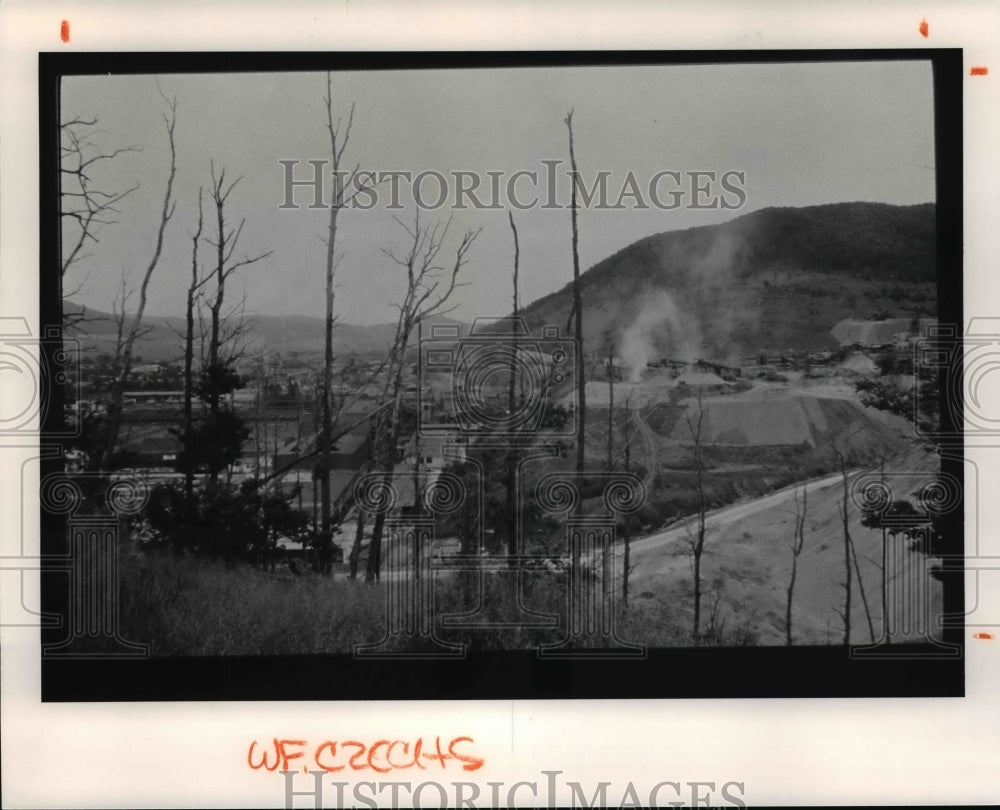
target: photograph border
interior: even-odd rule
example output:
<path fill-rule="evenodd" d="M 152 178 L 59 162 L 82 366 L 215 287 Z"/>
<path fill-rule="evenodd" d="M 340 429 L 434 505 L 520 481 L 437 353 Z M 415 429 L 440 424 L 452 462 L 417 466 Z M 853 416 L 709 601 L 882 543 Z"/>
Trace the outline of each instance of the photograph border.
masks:
<path fill-rule="evenodd" d="M 547 660 L 532 651 L 466 655 L 462 660 L 360 660 L 351 655 L 307 656 L 260 656 L 94 660 L 41 658 L 42 702 L 93 701 L 541 699 L 608 698 L 962 697 L 965 693 L 965 657 L 925 658 L 919 645 L 906 658 L 862 660 L 850 656 L 847 647 L 650 648 L 641 660 Z M 62 325 L 59 267 L 59 82 L 62 76 L 231 72 L 391 70 L 821 62 L 872 62 L 874 71 L 885 61 L 930 61 L 933 71 L 939 324 L 962 324 L 963 258 L 963 51 L 959 48 L 876 49 L 645 51 L 221 52 L 39 53 L 40 235 L 39 322 L 42 330 Z M 68 606 L 64 575 L 44 564 L 65 551 L 66 518 L 42 511 L 42 611 L 67 616 Z M 62 460 L 44 450 L 61 446 L 53 437 L 63 435 L 62 391 L 53 386 L 44 389 L 41 476 L 62 471 Z M 945 578 L 943 614 L 963 617 L 965 586 L 961 575 Z M 963 451 L 959 445 L 942 460 L 942 471 L 964 481 Z M 965 619 L 947 624 L 942 641 L 964 650 Z M 943 432 L 961 431 L 961 400 L 951 409 L 942 409 Z M 65 630 L 42 628 L 42 645 L 58 642 Z M 57 345 L 42 342 L 43 364 L 55 364 Z M 950 530 L 964 533 L 962 509 L 950 512 Z M 961 367 L 940 372 L 961 375 Z"/>

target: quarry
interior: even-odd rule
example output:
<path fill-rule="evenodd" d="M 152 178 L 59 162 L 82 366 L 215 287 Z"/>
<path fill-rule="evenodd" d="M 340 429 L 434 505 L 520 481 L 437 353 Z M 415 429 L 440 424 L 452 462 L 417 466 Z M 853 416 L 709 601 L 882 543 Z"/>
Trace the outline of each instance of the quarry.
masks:
<path fill-rule="evenodd" d="M 844 489 L 862 472 L 880 468 L 886 477 L 903 476 L 907 483 L 893 497 L 914 498 L 919 486 L 933 481 L 941 464 L 934 451 L 902 416 L 862 404 L 856 385 L 863 380 L 878 380 L 888 362 L 913 357 L 913 324 L 852 321 L 833 330 L 839 346 L 824 350 L 790 348 L 720 361 L 634 355 L 642 365 L 618 357 L 592 358 L 586 388 L 588 458 L 595 467 L 605 457 L 610 430 L 612 463 L 620 467 L 626 447 L 631 469 L 643 476 L 648 497 L 632 528 L 631 587 L 642 609 L 691 616 L 691 539 L 699 506 L 698 479 L 700 473 L 708 514 L 702 577 L 718 612 L 715 620 L 733 632 L 739 626 L 753 627 L 753 644 L 785 644 L 785 605 L 796 504 L 808 492 L 804 550 L 798 564 L 795 610 L 795 643 L 835 644 L 843 630 Z M 881 627 L 882 535 L 863 525 L 861 510 L 850 501 L 845 519 L 856 553 L 852 622 L 856 638 L 876 637 Z M 941 585 L 927 574 L 927 557 L 907 551 L 888 567 L 887 586 L 914 578 L 927 588 L 920 610 L 940 609 Z M 624 565 L 620 543 L 616 555 L 620 573 Z M 896 378 L 904 387 L 912 378 Z M 562 402 L 571 408 L 572 394 Z"/>

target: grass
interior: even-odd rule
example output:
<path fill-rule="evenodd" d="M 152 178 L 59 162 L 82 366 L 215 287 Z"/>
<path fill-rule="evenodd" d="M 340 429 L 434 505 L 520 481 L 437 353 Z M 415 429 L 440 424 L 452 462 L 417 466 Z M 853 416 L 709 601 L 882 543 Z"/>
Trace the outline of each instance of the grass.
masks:
<path fill-rule="evenodd" d="M 343 578 L 269 573 L 245 566 L 232 567 L 192 555 L 131 548 L 120 560 L 119 629 L 128 641 L 150 644 L 152 656 L 351 654 L 356 643 L 381 640 L 385 634 L 387 583 L 371 586 Z M 522 573 L 519 607 L 511 574 L 464 571 L 438 576 L 434 590 L 436 609 L 433 619 L 437 637 L 446 642 L 466 644 L 471 651 L 529 650 L 558 642 L 565 636 L 568 576 L 559 570 Z M 691 646 L 689 604 L 634 595 L 627 610 L 615 595 L 613 608 L 617 635 L 622 640 L 652 647 Z M 726 632 L 706 633 L 703 645 L 728 646 L 754 643 L 756 635 L 746 621 L 736 628 L 737 617 L 731 614 Z M 556 626 L 497 627 L 525 610 L 559 617 Z M 417 636 L 393 639 L 386 651 L 432 649 L 429 639 Z M 445 613 L 471 613 L 481 626 L 469 628 L 445 628 L 440 620 Z M 599 639 L 580 646 L 603 646 Z M 599 592 L 600 584 L 592 578 L 593 587 Z"/>
<path fill-rule="evenodd" d="M 381 591 L 342 579 L 271 574 L 248 567 L 227 568 L 224 564 L 192 556 L 135 551 L 121 561 L 120 629 L 127 640 L 150 643 L 153 656 L 336 653 L 351 652 L 355 642 L 378 639 L 384 620 L 384 599 Z"/>

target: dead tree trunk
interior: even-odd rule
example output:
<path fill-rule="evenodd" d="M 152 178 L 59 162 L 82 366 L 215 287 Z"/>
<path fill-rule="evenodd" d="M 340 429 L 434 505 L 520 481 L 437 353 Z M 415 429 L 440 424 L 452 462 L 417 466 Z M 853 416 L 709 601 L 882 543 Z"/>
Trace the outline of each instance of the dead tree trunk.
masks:
<path fill-rule="evenodd" d="M 458 276 L 466 261 L 466 256 L 479 232 L 466 232 L 458 245 L 453 265 L 449 269 L 436 263 L 450 224 L 431 227 L 421 225 L 418 210 L 413 229 L 403 226 L 410 238 L 410 244 L 406 253 L 399 257 L 386 248 L 382 252 L 406 271 L 407 287 L 402 303 L 396 305 L 399 313 L 395 335 L 387 359 L 388 376 L 382 399 L 389 407 L 377 436 L 373 467 L 381 474 L 381 485 L 387 489 L 391 489 L 401 428 L 400 418 L 402 386 L 405 357 L 414 328 L 425 319 L 451 311 L 447 304 L 458 285 Z M 380 575 L 381 543 L 385 517 L 384 511 L 378 511 L 375 520 L 365 580 L 370 583 L 378 581 Z"/>
<path fill-rule="evenodd" d="M 517 357 L 519 340 L 518 325 L 520 315 L 519 304 L 519 245 L 518 234 L 512 213 L 508 211 L 510 226 L 512 230 L 514 245 L 513 290 L 513 329 L 508 396 L 508 411 L 511 416 L 516 406 Z"/>
<path fill-rule="evenodd" d="M 607 371 L 608 375 L 609 401 L 607 432 L 607 449 L 606 470 L 613 470 L 613 451 L 614 447 L 613 438 L 614 408 L 614 367 L 613 362 L 615 347 L 615 342 L 609 342 Z"/>
<path fill-rule="evenodd" d="M 797 563 L 804 546 L 804 527 L 807 510 L 807 490 L 804 484 L 802 492 L 802 499 L 800 503 L 797 491 L 794 495 L 795 501 L 795 526 L 793 539 L 791 544 L 792 556 L 792 564 L 789 584 L 787 590 L 786 617 L 786 643 L 789 647 L 793 644 L 792 619 L 793 596 L 797 573 Z"/>
<path fill-rule="evenodd" d="M 882 626 L 886 644 L 891 643 L 891 627 L 889 619 L 888 602 L 888 595 L 886 582 L 888 574 L 887 544 L 887 533 L 884 521 L 880 521 L 881 537 L 881 573 L 880 580 L 881 592 Z M 880 459 L 880 481 L 883 492 L 886 488 L 885 467 L 886 453 L 882 452 Z"/>
<path fill-rule="evenodd" d="M 186 321 L 184 369 L 184 445 L 188 458 L 185 463 L 185 498 L 189 508 L 194 504 L 194 465 L 191 457 L 194 443 L 193 409 L 194 387 L 194 341 L 195 307 L 199 289 L 204 285 L 206 278 L 199 279 L 198 252 L 203 226 L 202 193 L 199 189 L 198 204 L 198 219 L 196 231 L 192 237 L 192 274 L 186 301 Z"/>
<path fill-rule="evenodd" d="M 228 191 L 224 193 L 222 187 L 225 175 L 224 168 L 217 182 L 213 165 L 212 170 L 213 189 L 212 194 L 216 209 L 217 241 L 215 245 L 217 254 L 215 273 L 215 296 L 210 306 L 210 336 L 208 354 L 209 370 L 218 368 L 221 322 L 221 311 L 225 295 L 225 260 L 226 236 L 224 206 L 226 198 L 238 180 L 231 185 Z M 210 411 L 213 417 L 218 416 L 219 406 L 219 393 L 212 389 L 209 401 Z"/>
<path fill-rule="evenodd" d="M 622 599 L 624 608 L 628 609 L 629 595 L 629 580 L 631 571 L 630 540 L 631 529 L 629 516 L 626 516 L 624 523 L 623 581 L 622 586 Z M 630 394 L 625 398 L 624 457 L 624 470 L 630 473 L 631 461 L 631 440 L 630 431 L 631 423 L 630 400 Z"/>
<path fill-rule="evenodd" d="M 235 330 L 223 335 L 223 322 L 229 318 L 223 313 L 227 280 L 239 269 L 262 260 L 271 255 L 271 251 L 233 261 L 233 257 L 245 224 L 245 219 L 235 228 L 226 225 L 226 205 L 233 190 L 243 177 L 238 178 L 227 185 L 225 167 L 216 176 L 214 161 L 210 166 L 212 186 L 211 196 L 216 212 L 216 240 L 206 239 L 216 250 L 215 267 L 211 275 L 215 284 L 214 294 L 209 305 L 210 319 L 207 367 L 203 370 L 204 390 L 201 395 L 208 401 L 210 420 L 213 425 L 218 424 L 224 396 L 232 391 L 233 384 L 231 372 L 236 355 L 235 345 L 244 325 L 241 319 Z M 217 461 L 209 464 L 209 474 L 213 483 L 218 480 Z"/>
<path fill-rule="evenodd" d="M 853 542 L 853 539 L 849 539 L 850 548 L 854 569 L 858 584 L 859 591 L 864 609 L 872 643 L 875 643 L 875 637 L 874 626 L 858 561 L 856 549 Z"/>
<path fill-rule="evenodd" d="M 116 353 L 118 361 L 115 375 L 112 381 L 108 409 L 108 429 L 99 467 L 103 472 L 110 470 L 116 449 L 121 425 L 124 395 L 131 371 L 134 344 L 140 332 L 142 320 L 147 301 L 148 287 L 152 276 L 160 260 L 166 227 L 174 212 L 175 206 L 172 195 L 173 185 L 176 173 L 176 153 L 174 137 L 176 118 L 176 100 L 169 100 L 169 115 L 164 116 L 168 137 L 170 164 L 165 193 L 153 253 L 144 273 L 139 290 L 139 302 L 135 316 L 119 343 Z M 123 302 L 123 320 L 125 315 Z"/>
<path fill-rule="evenodd" d="M 506 522 L 508 563 L 512 568 L 517 565 L 516 559 L 519 552 L 517 540 L 518 519 L 517 510 L 517 471 L 519 460 L 519 455 L 515 440 L 511 442 L 506 455 Z M 517 407 L 516 396 L 516 386 L 518 375 L 517 356 L 518 348 L 519 300 L 518 288 L 519 282 L 519 247 L 518 234 L 512 212 L 508 212 L 514 243 L 512 347 L 509 366 L 508 397 L 507 406 L 509 419 L 513 419 Z"/>
<path fill-rule="evenodd" d="M 332 383 L 334 308 L 335 288 L 334 284 L 338 215 L 345 202 L 345 179 L 340 170 L 344 152 L 349 142 L 355 107 L 351 105 L 347 122 L 342 131 L 340 121 L 334 122 L 332 95 L 332 77 L 328 71 L 326 78 L 326 94 L 324 98 L 327 119 L 326 123 L 331 154 L 331 164 L 334 187 L 331 201 L 326 244 L 325 295 L 324 363 L 322 397 L 321 468 L 323 472 L 321 499 L 321 541 L 325 544 L 332 542 L 332 509 L 329 479 L 332 455 L 332 443 L 333 421 L 331 395 Z"/>
<path fill-rule="evenodd" d="M 707 503 L 704 484 L 703 440 L 702 431 L 704 414 L 700 391 L 698 397 L 698 415 L 696 423 L 692 424 L 690 417 L 685 417 L 694 442 L 694 449 L 696 476 L 696 492 L 698 504 L 697 520 L 695 537 L 689 540 L 693 565 L 694 607 L 693 626 L 693 640 L 696 645 L 700 643 L 701 600 L 702 592 L 701 565 L 706 539 L 706 521 Z"/>
<path fill-rule="evenodd" d="M 349 557 L 349 578 L 353 580 L 357 578 L 360 557 L 363 540 L 363 536 L 365 523 L 365 511 L 359 508 L 355 537 Z"/>
<path fill-rule="evenodd" d="M 391 375 L 390 411 L 388 416 L 379 420 L 383 422 L 381 429 L 377 431 L 378 441 L 375 454 L 376 468 L 381 472 L 381 486 L 388 492 L 393 486 L 393 478 L 400 432 L 400 416 L 399 412 L 403 365 L 401 357 L 405 354 L 405 346 L 400 352 L 395 345 L 391 351 L 389 365 L 396 371 Z M 366 582 L 371 584 L 380 581 L 381 561 L 381 545 L 386 514 L 384 510 L 379 510 L 375 518 L 366 569 Z"/>
<path fill-rule="evenodd" d="M 841 519 L 843 528 L 844 542 L 845 579 L 844 587 L 845 591 L 845 600 L 843 613 L 844 629 L 843 644 L 848 646 L 851 642 L 851 612 L 852 590 L 851 540 L 848 521 L 848 476 L 846 456 L 839 454 L 841 465 L 841 469 L 843 493 L 841 504 Z"/>
<path fill-rule="evenodd" d="M 385 513 L 381 511 L 376 514 L 373 526 L 372 539 L 369 546 L 369 552 L 367 560 L 365 581 L 369 584 L 373 584 L 380 581 L 381 566 L 381 542 L 384 529 Z"/>
<path fill-rule="evenodd" d="M 582 312 L 582 297 L 578 249 L 577 188 L 578 174 L 574 146 L 572 122 L 573 113 L 571 109 L 565 120 L 569 135 L 569 149 L 572 174 L 571 191 L 571 210 L 573 269 L 574 274 L 573 295 L 574 340 L 576 345 L 576 370 L 578 397 L 578 411 L 576 471 L 581 474 L 585 468 L 585 435 L 586 409 Z"/>
<path fill-rule="evenodd" d="M 138 188 L 138 183 L 122 191 L 93 187 L 91 175 L 95 168 L 106 161 L 112 161 L 123 154 L 140 150 L 133 146 L 121 148 L 106 153 L 92 138 L 99 132 L 97 118 L 89 120 L 77 117 L 61 124 L 60 163 L 60 193 L 59 198 L 61 227 L 60 266 L 61 275 L 65 277 L 72 266 L 86 257 L 85 250 L 88 242 L 98 242 L 98 234 L 104 226 L 116 223 L 120 213 L 118 204 Z M 70 326 L 85 318 L 81 314 L 65 317 L 65 323 Z M 82 291 L 82 284 L 73 290 L 63 290 L 64 299 Z"/>

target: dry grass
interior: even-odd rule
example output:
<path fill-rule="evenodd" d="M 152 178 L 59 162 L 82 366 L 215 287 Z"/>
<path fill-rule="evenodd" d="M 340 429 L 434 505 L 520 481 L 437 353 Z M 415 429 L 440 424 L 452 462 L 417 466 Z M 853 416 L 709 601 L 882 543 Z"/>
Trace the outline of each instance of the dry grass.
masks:
<path fill-rule="evenodd" d="M 228 568 L 223 564 L 189 556 L 136 552 L 122 561 L 121 629 L 127 639 L 150 644 L 153 656 L 336 653 L 350 652 L 356 642 L 378 639 L 383 624 L 384 602 L 382 591 L 342 579 L 267 573 L 246 567 Z"/>
<path fill-rule="evenodd" d="M 381 640 L 385 634 L 386 584 L 370 586 L 340 577 L 328 578 L 312 575 L 271 574 L 244 566 L 234 568 L 193 556 L 133 550 L 121 560 L 120 630 L 126 639 L 149 644 L 153 656 L 336 654 L 351 653 L 357 643 Z M 439 577 L 435 586 L 435 625 L 437 637 L 446 642 L 466 644 L 471 651 L 528 650 L 563 640 L 568 602 L 566 572 L 540 571 L 522 575 L 519 606 L 511 574 L 460 572 Z M 691 646 L 688 612 L 666 601 L 636 597 L 627 611 L 616 600 L 615 623 L 619 639 L 654 647 Z M 471 612 L 479 605 L 476 620 L 485 626 L 473 628 L 445 628 L 440 621 L 443 614 Z M 539 614 L 554 614 L 559 618 L 556 626 L 495 626 L 525 616 L 524 609 Z M 746 627 L 742 633 L 722 632 L 702 640 L 705 645 L 753 644 L 754 634 Z M 431 643 L 427 638 L 400 638 L 390 641 L 391 649 L 416 651 Z M 602 646 L 599 639 L 581 646 Z"/>

